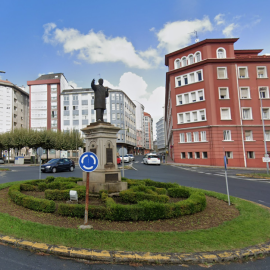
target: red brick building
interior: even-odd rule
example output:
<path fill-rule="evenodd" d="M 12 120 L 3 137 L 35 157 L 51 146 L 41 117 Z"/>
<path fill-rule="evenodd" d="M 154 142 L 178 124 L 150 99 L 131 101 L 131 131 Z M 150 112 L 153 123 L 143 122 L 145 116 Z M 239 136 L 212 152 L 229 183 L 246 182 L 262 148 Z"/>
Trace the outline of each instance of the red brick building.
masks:
<path fill-rule="evenodd" d="M 263 50 L 234 50 L 234 43 L 239 39 L 232 38 L 228 39 L 207 39 L 169 54 L 165 55 L 165 63 L 169 70 L 166 75 L 165 118 L 165 127 L 169 154 L 176 163 L 224 166 L 224 153 L 228 157 L 229 167 L 263 167 L 267 165 L 261 161 L 265 153 L 264 138 L 268 149 L 270 150 L 270 99 L 269 92 L 270 56 L 258 55 Z M 265 126 L 265 137 L 263 130 L 263 121 Z"/>

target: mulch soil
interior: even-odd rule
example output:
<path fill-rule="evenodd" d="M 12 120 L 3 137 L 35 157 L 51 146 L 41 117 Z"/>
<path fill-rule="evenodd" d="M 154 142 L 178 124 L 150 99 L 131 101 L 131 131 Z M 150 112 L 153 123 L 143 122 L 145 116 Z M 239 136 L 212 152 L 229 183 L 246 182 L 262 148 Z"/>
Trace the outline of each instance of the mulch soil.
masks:
<path fill-rule="evenodd" d="M 126 231 L 149 231 L 158 232 L 183 231 L 205 229 L 219 226 L 226 221 L 230 221 L 238 216 L 239 212 L 233 205 L 229 206 L 226 202 L 215 198 L 206 196 L 207 205 L 204 211 L 191 215 L 170 219 L 164 219 L 152 221 L 122 221 L 120 222 L 104 220 L 90 219 L 88 223 L 93 226 L 94 231 L 95 230 Z M 8 189 L 0 190 L 0 212 L 9 214 L 9 215 L 17 217 L 21 219 L 44 224 L 67 228 L 77 228 L 85 223 L 83 218 L 77 218 L 65 217 L 55 214 L 38 212 L 19 206 L 12 202 L 8 195 Z M 89 205 L 103 205 L 100 199 L 96 197 L 89 197 Z M 44 192 L 22 192 L 25 194 L 31 195 L 40 198 L 45 198 Z M 172 198 L 170 202 L 175 202 L 181 199 Z M 120 198 L 113 198 L 118 203 L 120 203 Z M 83 201 L 78 203 L 84 203 Z"/>

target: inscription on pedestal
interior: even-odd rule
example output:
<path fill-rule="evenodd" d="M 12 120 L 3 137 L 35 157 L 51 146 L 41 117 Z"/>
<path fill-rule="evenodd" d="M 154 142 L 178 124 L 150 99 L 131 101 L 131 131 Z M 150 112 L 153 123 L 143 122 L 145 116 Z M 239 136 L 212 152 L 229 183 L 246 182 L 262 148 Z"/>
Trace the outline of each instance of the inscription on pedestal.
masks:
<path fill-rule="evenodd" d="M 90 148 L 90 152 L 94 153 L 95 155 L 96 153 L 96 148 L 92 148 L 91 150 Z"/>
<path fill-rule="evenodd" d="M 109 163 L 113 163 L 113 149 L 111 148 L 106 148 L 106 160 L 107 158 L 106 163 L 108 164 Z"/>
<path fill-rule="evenodd" d="M 105 177 L 105 183 L 108 182 L 117 182 L 118 180 L 118 174 L 106 174 Z"/>

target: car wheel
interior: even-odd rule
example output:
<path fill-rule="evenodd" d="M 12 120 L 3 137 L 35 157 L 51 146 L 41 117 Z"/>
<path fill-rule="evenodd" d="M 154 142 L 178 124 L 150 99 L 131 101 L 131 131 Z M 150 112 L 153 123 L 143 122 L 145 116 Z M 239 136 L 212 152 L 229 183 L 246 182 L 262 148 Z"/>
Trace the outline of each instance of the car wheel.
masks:
<path fill-rule="evenodd" d="M 69 172 L 73 172 L 74 171 L 74 167 L 72 165 L 69 170 L 71 171 Z"/>
<path fill-rule="evenodd" d="M 56 173 L 57 171 L 56 167 L 55 169 L 54 167 L 52 170 L 52 173 Z"/>

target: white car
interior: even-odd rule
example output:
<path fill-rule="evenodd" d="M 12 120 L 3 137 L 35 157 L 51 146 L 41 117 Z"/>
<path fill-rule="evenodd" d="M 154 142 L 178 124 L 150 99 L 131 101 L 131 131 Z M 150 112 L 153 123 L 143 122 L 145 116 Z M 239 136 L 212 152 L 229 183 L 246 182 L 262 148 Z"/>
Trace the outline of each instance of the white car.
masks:
<path fill-rule="evenodd" d="M 134 161 L 135 159 L 134 155 L 132 154 L 128 154 L 129 158 L 130 156 L 130 161 Z"/>
<path fill-rule="evenodd" d="M 130 157 L 127 155 L 125 155 L 124 158 L 124 162 L 130 162 Z M 121 162 L 122 160 L 122 156 L 120 156 Z"/>
<path fill-rule="evenodd" d="M 160 158 L 156 155 L 148 154 L 144 156 L 143 161 L 144 164 L 149 164 L 147 165 L 152 164 L 160 165 Z"/>

